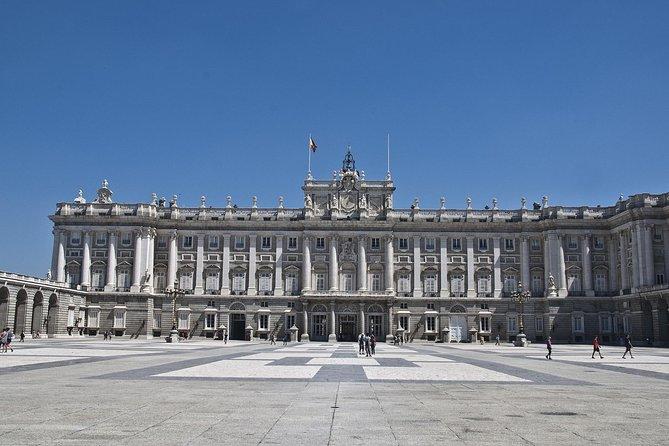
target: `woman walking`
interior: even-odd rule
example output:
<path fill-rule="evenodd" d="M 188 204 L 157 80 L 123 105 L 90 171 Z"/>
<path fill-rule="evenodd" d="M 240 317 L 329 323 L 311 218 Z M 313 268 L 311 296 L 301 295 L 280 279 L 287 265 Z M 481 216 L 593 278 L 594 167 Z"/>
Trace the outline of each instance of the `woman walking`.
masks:
<path fill-rule="evenodd" d="M 600 350 L 600 345 L 598 337 L 596 335 L 593 341 L 593 348 L 592 359 L 595 359 L 595 353 L 598 353 L 600 357 L 600 359 L 603 359 L 603 357 Z"/>
<path fill-rule="evenodd" d="M 628 333 L 625 338 L 625 351 L 622 357 L 622 359 L 626 359 L 627 352 L 628 353 L 629 353 L 632 360 L 634 358 L 632 354 L 632 347 L 630 335 Z"/>

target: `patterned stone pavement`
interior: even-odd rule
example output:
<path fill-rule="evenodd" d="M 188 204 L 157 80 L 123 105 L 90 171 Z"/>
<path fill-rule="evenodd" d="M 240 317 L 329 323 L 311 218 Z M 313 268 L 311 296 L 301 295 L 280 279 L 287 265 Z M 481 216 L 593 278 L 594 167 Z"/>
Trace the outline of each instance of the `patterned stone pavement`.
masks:
<path fill-rule="evenodd" d="M 79 339 L 33 340 L 16 344 L 15 352 L 0 355 L 5 413 L 0 435 L 5 444 L 194 444 L 482 444 L 669 444 L 669 349 L 635 348 L 635 359 L 621 359 L 622 348 L 604 346 L 604 359 L 591 359 L 589 346 L 555 345 L 553 361 L 545 360 L 543 345 L 519 349 L 510 346 L 476 345 L 411 344 L 400 347 L 378 344 L 374 357 L 358 356 L 356 344 L 296 343 L 288 346 L 238 342 L 190 341 L 171 346 L 157 341 Z"/>

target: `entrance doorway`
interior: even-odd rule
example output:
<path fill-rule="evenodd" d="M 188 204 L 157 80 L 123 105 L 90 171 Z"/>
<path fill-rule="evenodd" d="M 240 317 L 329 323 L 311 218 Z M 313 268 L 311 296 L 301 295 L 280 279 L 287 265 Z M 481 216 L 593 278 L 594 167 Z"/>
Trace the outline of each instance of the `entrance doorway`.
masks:
<path fill-rule="evenodd" d="M 230 316 L 230 331 L 229 340 L 245 340 L 245 335 L 246 315 L 238 313 L 231 313 Z"/>
<path fill-rule="evenodd" d="M 339 318 L 339 341 L 344 342 L 348 342 L 357 341 L 357 318 L 355 314 L 342 314 L 338 316 Z"/>
<path fill-rule="evenodd" d="M 368 332 L 374 335 L 377 341 L 381 339 L 383 332 L 383 315 L 368 315 Z"/>
<path fill-rule="evenodd" d="M 315 341 L 327 341 L 327 316 L 324 314 L 313 314 L 312 317 L 312 328 L 311 339 Z"/>
<path fill-rule="evenodd" d="M 19 334 L 25 330 L 26 312 L 27 295 L 25 290 L 20 290 L 17 297 L 17 301 L 15 310 L 14 325 L 13 325 L 15 334 Z"/>
<path fill-rule="evenodd" d="M 466 316 L 462 315 L 450 315 L 450 342 L 460 342 L 466 340 L 467 332 L 467 320 Z"/>

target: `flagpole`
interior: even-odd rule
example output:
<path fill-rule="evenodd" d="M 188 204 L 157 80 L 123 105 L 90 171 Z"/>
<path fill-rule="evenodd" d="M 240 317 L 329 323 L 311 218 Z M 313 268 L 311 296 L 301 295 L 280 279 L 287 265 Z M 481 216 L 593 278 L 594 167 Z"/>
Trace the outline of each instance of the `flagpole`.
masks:
<path fill-rule="evenodd" d="M 310 178 L 311 178 L 311 153 L 312 151 L 310 147 L 310 142 L 312 137 L 311 133 L 309 133 L 308 148 L 308 172 L 307 177 Z"/>
<path fill-rule="evenodd" d="M 388 131 L 387 136 L 387 179 L 390 179 L 391 176 L 390 171 L 390 135 Z"/>

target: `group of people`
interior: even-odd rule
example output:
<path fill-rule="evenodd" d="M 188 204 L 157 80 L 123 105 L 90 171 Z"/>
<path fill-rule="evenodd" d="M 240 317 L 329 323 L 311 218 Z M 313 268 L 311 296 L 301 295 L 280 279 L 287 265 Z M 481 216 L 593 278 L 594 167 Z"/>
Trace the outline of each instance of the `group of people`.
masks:
<path fill-rule="evenodd" d="M 360 355 L 365 354 L 366 357 L 370 357 L 375 354 L 376 339 L 374 334 L 362 333 L 358 336 L 359 352 Z"/>
<path fill-rule="evenodd" d="M 8 349 L 12 352 L 14 351 L 11 343 L 14 337 L 14 334 L 11 328 L 4 328 L 0 337 L 0 353 L 6 353 Z M 22 339 L 23 341 L 24 335 L 22 331 Z"/>
<path fill-rule="evenodd" d="M 103 333 L 104 340 L 108 340 L 111 341 L 113 334 L 111 330 L 108 330 Z"/>
<path fill-rule="evenodd" d="M 598 336 L 594 336 L 593 343 L 592 342 L 593 350 L 591 357 L 593 359 L 595 359 L 595 354 L 598 354 L 600 359 L 603 359 L 604 357 L 601 352 L 601 345 Z M 631 359 L 635 358 L 632 353 L 632 345 L 630 336 L 629 334 L 625 336 L 625 351 L 622 356 L 622 359 L 626 359 L 627 354 L 629 353 Z M 546 342 L 547 353 L 545 357 L 550 360 L 552 359 L 552 340 L 549 336 Z"/>

